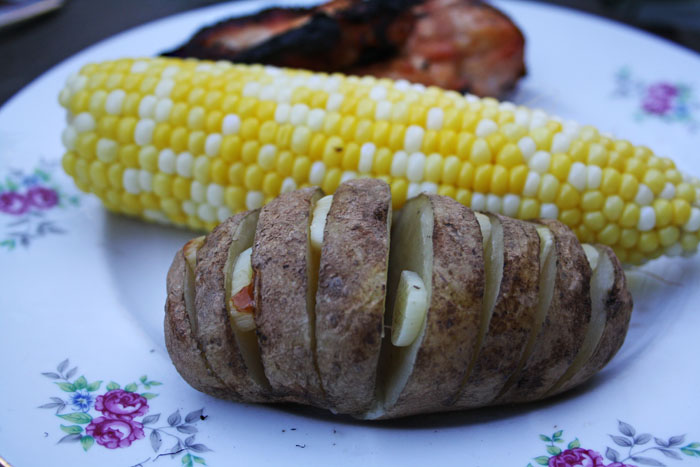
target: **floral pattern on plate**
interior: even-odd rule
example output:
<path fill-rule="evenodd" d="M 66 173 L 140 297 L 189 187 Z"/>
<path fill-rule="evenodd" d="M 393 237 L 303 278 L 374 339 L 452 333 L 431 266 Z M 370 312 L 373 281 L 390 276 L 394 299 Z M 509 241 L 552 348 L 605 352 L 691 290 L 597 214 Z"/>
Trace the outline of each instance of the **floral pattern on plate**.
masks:
<path fill-rule="evenodd" d="M 79 443 L 86 452 L 96 444 L 107 449 L 127 448 L 145 438 L 147 432 L 151 448 L 155 455 L 137 463 L 139 465 L 154 461 L 163 456 L 173 458 L 182 454 L 180 462 L 183 467 L 191 467 L 195 464 L 206 465 L 204 458 L 195 454 L 211 451 L 204 444 L 196 443 L 197 423 L 207 418 L 201 409 L 190 412 L 183 418 L 178 409 L 168 416 L 165 424 L 157 426 L 162 414 L 149 414 L 151 407 L 149 402 L 159 394 L 149 391 L 163 383 L 151 380 L 145 375 L 123 387 L 113 381 L 106 384 L 101 391 L 103 380 L 90 381 L 84 376 L 75 377 L 78 372 L 77 366 L 69 369 L 70 361 L 66 358 L 52 371 L 41 373 L 52 380 L 63 393 L 61 397 L 50 397 L 50 401 L 38 407 L 44 409 L 56 409 L 55 415 L 61 419 L 60 428 L 65 434 L 57 443 Z M 165 436 L 176 443 L 168 449 L 162 449 Z"/>
<path fill-rule="evenodd" d="M 80 203 L 80 197 L 75 192 L 71 192 L 59 186 L 55 180 L 54 173 L 60 166 L 57 162 L 42 161 L 31 171 L 14 170 L 10 169 L 4 174 L 0 173 L 0 249 L 13 250 L 19 245 L 27 247 L 36 239 L 52 234 L 61 234 L 65 232 L 51 216 L 59 209 L 77 207 Z"/>
<path fill-rule="evenodd" d="M 535 464 L 552 467 L 635 467 L 639 465 L 663 467 L 667 465 L 656 458 L 660 454 L 671 460 L 683 460 L 685 456 L 700 458 L 700 443 L 692 442 L 685 445 L 685 435 L 672 436 L 668 439 L 659 438 L 647 433 L 638 434 L 633 426 L 622 421 L 618 421 L 618 429 L 621 435 L 609 435 L 614 443 L 628 452 L 621 453 L 613 447 L 607 447 L 605 451 L 605 458 L 613 462 L 607 464 L 600 452 L 590 449 L 583 448 L 578 438 L 568 443 L 565 450 L 556 445 L 565 443 L 562 429 L 549 436 L 540 434 L 540 439 L 545 442 L 548 455 L 539 456 L 534 458 Z M 653 438 L 654 444 L 647 447 L 642 447 L 650 443 Z M 534 467 L 531 462 L 526 467 Z"/>
<path fill-rule="evenodd" d="M 646 118 L 653 118 L 660 119 L 669 123 L 678 123 L 685 124 L 693 133 L 698 127 L 698 121 L 696 116 L 700 111 L 700 99 L 694 91 L 693 87 L 689 84 L 664 80 L 650 81 L 645 81 L 634 76 L 630 67 L 622 67 L 615 75 L 615 86 L 614 95 L 618 97 L 635 99 L 638 103 L 638 107 L 633 117 L 640 121 Z"/>

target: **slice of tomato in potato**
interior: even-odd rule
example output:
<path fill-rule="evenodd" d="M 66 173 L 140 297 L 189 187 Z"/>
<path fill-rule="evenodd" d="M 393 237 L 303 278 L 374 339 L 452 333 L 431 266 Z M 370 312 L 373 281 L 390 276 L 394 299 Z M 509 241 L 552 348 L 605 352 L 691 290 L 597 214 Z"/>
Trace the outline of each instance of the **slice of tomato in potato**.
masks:
<path fill-rule="evenodd" d="M 247 287 L 243 287 L 240 291 L 231 297 L 231 301 L 233 305 L 238 312 L 247 313 L 254 313 L 255 303 L 253 297 L 254 288 L 254 284 L 252 281 Z"/>

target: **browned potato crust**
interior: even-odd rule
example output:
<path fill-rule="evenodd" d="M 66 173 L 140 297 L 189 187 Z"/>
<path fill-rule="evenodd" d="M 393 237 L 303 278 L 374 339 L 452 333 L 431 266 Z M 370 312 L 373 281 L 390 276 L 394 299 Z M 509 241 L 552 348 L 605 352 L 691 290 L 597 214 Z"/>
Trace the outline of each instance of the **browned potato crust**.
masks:
<path fill-rule="evenodd" d="M 388 265 L 389 243 L 389 228 L 391 216 L 391 197 L 388 185 L 374 179 L 358 179 L 342 184 L 334 194 L 332 204 L 326 220 L 320 262 L 319 281 L 316 299 L 316 330 L 318 367 L 330 407 L 338 413 L 361 413 L 368 410 L 374 399 L 377 364 L 381 345 Z"/>
<path fill-rule="evenodd" d="M 240 234 L 241 225 L 247 216 L 256 215 L 251 212 L 244 212 L 228 219 L 218 226 L 206 237 L 205 242 L 198 252 L 195 276 L 195 304 L 198 320 L 197 338 L 214 372 L 240 395 L 242 400 L 249 402 L 264 402 L 270 400 L 270 389 L 257 384 L 249 373 L 238 347 L 226 305 L 227 297 L 225 291 L 226 268 L 231 246 Z"/>
<path fill-rule="evenodd" d="M 473 212 L 450 198 L 433 195 L 421 195 L 428 197 L 433 210 L 434 220 L 432 241 L 433 253 L 432 291 L 424 338 L 415 360 L 413 371 L 396 404 L 388 408 L 383 418 L 389 418 L 448 409 L 449 401 L 457 392 L 476 349 L 474 345 L 479 326 L 484 288 L 483 248 L 480 228 Z"/>
<path fill-rule="evenodd" d="M 487 332 L 476 360 L 464 386 L 455 403 L 455 408 L 481 407 L 494 399 L 509 377 L 516 369 L 534 323 L 538 297 L 539 269 L 539 237 L 534 227 L 530 224 L 500 215 L 494 215 L 503 227 L 504 254 L 502 279 Z"/>
<path fill-rule="evenodd" d="M 234 393 L 222 382 L 210 368 L 209 364 L 202 352 L 192 331 L 191 324 L 185 308 L 184 287 L 187 264 L 181 249 L 176 254 L 167 276 L 167 298 L 165 308 L 164 329 L 166 346 L 172 361 L 180 375 L 194 388 L 200 391 L 219 398 L 236 398 Z"/>
<path fill-rule="evenodd" d="M 591 271 L 584 252 L 574 233 L 566 226 L 555 220 L 541 220 L 540 222 L 549 228 L 553 235 L 556 258 L 556 276 L 552 300 L 543 325 L 537 337 L 537 343 L 523 369 L 517 382 L 505 393 L 499 396 L 494 403 L 526 402 L 541 399 L 566 371 L 573 361 L 582 345 L 591 316 L 590 287 Z"/>
<path fill-rule="evenodd" d="M 596 374 L 612 359 L 622 345 L 627 333 L 633 307 L 632 297 L 626 286 L 626 278 L 619 260 L 608 246 L 595 244 L 601 256 L 606 255 L 612 263 L 614 270 L 614 283 L 605 301 L 606 318 L 603 333 L 593 354 L 590 358 L 572 377 L 553 393 L 548 395 L 558 394 L 581 384 Z"/>
<path fill-rule="evenodd" d="M 254 272 L 254 289 L 256 307 L 255 320 L 264 370 L 274 392 L 296 402 L 323 407 L 327 406 L 318 371 L 315 353 L 315 323 L 309 312 L 309 306 L 313 307 L 314 296 L 309 297 L 307 293 L 315 284 L 310 283 L 310 249 L 308 236 L 310 219 L 314 203 L 323 193 L 317 188 L 306 188 L 279 196 L 261 209 L 252 255 L 252 265 Z"/>

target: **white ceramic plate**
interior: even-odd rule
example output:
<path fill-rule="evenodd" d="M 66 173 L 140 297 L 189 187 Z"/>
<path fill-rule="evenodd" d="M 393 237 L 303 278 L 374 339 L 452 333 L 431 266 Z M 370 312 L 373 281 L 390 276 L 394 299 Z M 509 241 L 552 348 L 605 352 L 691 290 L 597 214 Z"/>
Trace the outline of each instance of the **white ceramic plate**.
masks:
<path fill-rule="evenodd" d="M 179 44 L 200 26 L 233 14 L 248 13 L 269 4 L 243 2 L 213 7 L 161 20 L 103 41 L 47 72 L 0 109 L 0 194 L 0 208 L 15 214 L 0 213 L 0 455 L 15 465 L 99 466 L 164 465 L 423 465 L 501 466 L 552 465 L 609 465 L 616 459 L 629 465 L 700 465 L 700 422 L 698 355 L 700 351 L 700 258 L 657 260 L 629 276 L 636 303 L 628 340 L 614 360 L 591 384 L 555 400 L 518 407 L 419 417 L 385 423 L 361 423 L 310 410 L 225 403 L 194 391 L 177 375 L 166 354 L 162 333 L 165 274 L 174 253 L 193 234 L 107 214 L 95 197 L 78 192 L 60 170 L 62 114 L 56 97 L 68 74 L 88 62 L 127 56 L 148 56 Z M 700 175 L 700 58 L 687 50 L 620 25 L 561 9 L 515 1 L 497 3 L 521 26 L 527 37 L 528 75 L 512 98 L 650 146 L 661 155 L 671 155 L 683 170 Z M 117 388 L 147 395 L 131 408 L 132 426 L 97 418 L 114 407 Z M 118 445 L 109 440 L 109 429 L 134 430 L 131 439 Z M 87 437 L 88 421 L 98 431 Z M 20 193 L 29 205 L 10 192 Z M 163 455 L 177 447 L 175 456 Z"/>

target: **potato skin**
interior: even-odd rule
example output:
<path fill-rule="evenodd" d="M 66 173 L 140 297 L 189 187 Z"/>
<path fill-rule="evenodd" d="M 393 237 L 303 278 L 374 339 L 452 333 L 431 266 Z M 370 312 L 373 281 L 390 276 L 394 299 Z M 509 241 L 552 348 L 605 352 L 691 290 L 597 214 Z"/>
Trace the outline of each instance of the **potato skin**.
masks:
<path fill-rule="evenodd" d="M 323 407 L 327 406 L 316 363 L 314 325 L 309 316 L 307 290 L 313 285 L 309 283 L 309 273 L 310 249 L 308 235 L 311 212 L 315 200 L 321 197 L 322 193 L 319 188 L 307 188 L 281 195 L 262 208 L 256 233 L 252 256 L 256 308 L 255 319 L 264 370 L 274 393 L 293 401 Z"/>
<path fill-rule="evenodd" d="M 363 413 L 369 409 L 374 399 L 377 366 L 382 340 L 382 331 L 388 269 L 389 241 L 389 227 L 391 216 L 391 197 L 388 185 L 374 179 L 356 179 L 343 184 L 335 192 L 325 225 L 319 272 L 319 282 L 316 297 L 316 351 L 320 375 L 330 408 L 338 413 Z"/>
<path fill-rule="evenodd" d="M 422 413 L 454 409 L 450 404 L 450 399 L 457 393 L 475 351 L 475 342 L 479 327 L 484 288 L 484 268 L 481 230 L 473 212 L 450 198 L 434 195 L 423 195 L 429 197 L 434 216 L 433 237 L 433 260 L 432 291 L 423 341 L 417 354 L 412 374 L 394 406 L 388 408 L 382 418 L 392 418 Z"/>
<path fill-rule="evenodd" d="M 548 395 L 559 394 L 583 383 L 600 371 L 614 356 L 623 344 L 629 325 L 633 304 L 632 296 L 626 286 L 626 278 L 622 266 L 610 247 L 596 244 L 595 246 L 599 251 L 601 255 L 607 255 L 613 264 L 615 277 L 613 285 L 606 299 L 606 320 L 604 330 L 599 342 L 589 360 L 573 376 L 554 392 Z"/>
<path fill-rule="evenodd" d="M 459 396 L 456 401 L 455 408 L 465 408 L 478 407 L 488 404 L 501 390 L 509 377 L 516 369 L 534 324 L 538 298 L 539 282 L 539 237 L 533 225 L 500 215 L 492 215 L 498 219 L 503 229 L 504 252 L 503 267 L 503 275 L 491 318 L 479 354 Z"/>
<path fill-rule="evenodd" d="M 237 239 L 237 233 L 243 220 L 253 213 L 245 212 L 232 217 L 220 224 L 208 235 L 198 253 L 195 275 L 195 302 L 198 319 L 197 339 L 213 371 L 240 395 L 240 400 L 248 402 L 264 402 L 272 400 L 268 389 L 258 385 L 250 375 L 239 350 L 226 306 L 226 265 L 230 248 Z"/>
<path fill-rule="evenodd" d="M 164 328 L 166 347 L 173 363 L 180 374 L 193 388 L 210 395 L 221 398 L 238 400 L 237 395 L 231 391 L 211 369 L 193 333 L 190 321 L 185 308 L 184 286 L 187 269 L 186 261 L 182 250 L 178 250 L 167 274 L 167 296 L 165 308 Z"/>

